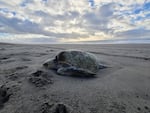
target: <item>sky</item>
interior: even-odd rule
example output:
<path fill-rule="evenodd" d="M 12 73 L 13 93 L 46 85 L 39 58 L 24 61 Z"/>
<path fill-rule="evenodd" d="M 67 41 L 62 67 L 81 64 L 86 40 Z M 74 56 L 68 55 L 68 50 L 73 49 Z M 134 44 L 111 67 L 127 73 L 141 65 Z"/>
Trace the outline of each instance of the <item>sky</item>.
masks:
<path fill-rule="evenodd" d="M 139 41 L 143 42 L 145 40 L 150 42 L 150 0 L 0 0 L 0 42 L 28 43 L 75 43 L 98 42 L 102 42 L 127 41 L 132 40 Z"/>

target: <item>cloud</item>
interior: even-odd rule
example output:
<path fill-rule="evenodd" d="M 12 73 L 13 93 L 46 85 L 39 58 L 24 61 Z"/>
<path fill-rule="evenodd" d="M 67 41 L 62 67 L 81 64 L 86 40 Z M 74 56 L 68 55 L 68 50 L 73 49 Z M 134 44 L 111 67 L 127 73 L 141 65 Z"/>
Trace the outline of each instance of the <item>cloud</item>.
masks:
<path fill-rule="evenodd" d="M 14 30 L 11 30 L 5 29 L 5 32 L 12 33 L 33 33 L 38 34 L 38 31 L 40 31 L 39 25 L 28 20 L 21 20 L 17 18 L 12 17 L 14 18 L 7 18 L 3 16 L 0 15 L 0 21 L 2 25 L 3 23 L 3 27 L 7 26 L 12 29 Z"/>
<path fill-rule="evenodd" d="M 116 35 L 117 37 L 121 37 L 127 39 L 136 39 L 138 36 L 141 40 L 142 38 L 145 39 L 149 38 L 150 34 L 150 30 L 144 29 L 132 29 L 134 30 L 130 30 L 122 32 L 118 32 Z"/>
<path fill-rule="evenodd" d="M 54 37 L 50 37 L 42 35 L 37 34 L 39 35 L 33 34 L 11 34 L 11 35 L 8 33 L 0 33 L 0 38 L 1 42 L 5 42 L 20 43 L 29 43 L 33 44 L 36 43 L 34 44 L 48 43 L 46 44 L 51 43 L 55 43 L 60 41 L 58 39 Z"/>
<path fill-rule="evenodd" d="M 90 33 L 90 30 L 97 32 L 98 31 L 104 31 L 104 32 L 111 29 L 108 28 L 108 25 L 111 21 L 113 18 L 113 12 L 114 14 L 113 9 L 114 11 L 113 6 L 116 4 L 110 3 L 109 4 L 103 5 L 97 9 L 94 10 L 94 13 L 93 11 L 89 12 L 86 13 L 83 18 L 84 19 L 86 20 L 86 26 L 88 27 L 87 30 L 88 28 Z"/>
<path fill-rule="evenodd" d="M 35 34 L 33 41 L 37 42 L 37 40 L 44 42 L 44 39 L 48 41 L 58 42 L 73 41 L 100 40 L 117 39 L 117 37 L 129 39 L 130 38 L 135 37 L 140 39 L 145 37 L 149 37 L 149 33 L 150 27 L 146 25 L 150 22 L 150 13 L 149 9 L 150 1 L 146 0 L 145 1 L 141 0 L 130 0 L 127 2 L 123 0 L 109 0 L 105 1 L 99 0 L 84 0 L 80 1 L 60 0 L 55 1 L 53 0 L 18 0 L 12 1 L 0 0 L 0 33 L 7 33 L 12 36 L 16 37 L 16 35 L 20 36 L 20 34 L 24 35 L 29 34 Z M 50 38 L 50 40 L 46 38 L 41 39 L 37 38 L 38 36 L 45 36 Z M 55 39 L 51 40 L 52 36 Z M 24 40 L 20 39 L 16 38 L 19 40 Z"/>

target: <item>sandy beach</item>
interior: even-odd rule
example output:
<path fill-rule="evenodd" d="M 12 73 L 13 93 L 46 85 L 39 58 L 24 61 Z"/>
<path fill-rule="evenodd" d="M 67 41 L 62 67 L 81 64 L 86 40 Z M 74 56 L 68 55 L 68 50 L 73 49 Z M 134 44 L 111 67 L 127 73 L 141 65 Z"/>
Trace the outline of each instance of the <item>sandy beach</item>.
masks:
<path fill-rule="evenodd" d="M 122 44 L 88 45 L 70 44 L 62 45 L 64 44 L 56 45 L 32 45 L 10 44 L 0 43 L 0 113 L 150 113 L 150 44 Z M 48 59 L 53 58 L 60 50 L 73 49 L 81 50 L 93 53 L 97 56 L 100 63 L 109 67 L 101 70 L 100 70 L 94 78 L 73 77 L 67 76 L 62 76 L 58 75 L 55 71 L 45 69 L 42 64 Z"/>

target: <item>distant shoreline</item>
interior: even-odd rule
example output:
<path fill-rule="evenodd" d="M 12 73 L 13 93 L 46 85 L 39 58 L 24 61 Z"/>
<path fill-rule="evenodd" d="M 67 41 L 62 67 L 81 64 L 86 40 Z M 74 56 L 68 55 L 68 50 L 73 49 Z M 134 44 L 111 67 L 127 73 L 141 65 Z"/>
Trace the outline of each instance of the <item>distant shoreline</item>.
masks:
<path fill-rule="evenodd" d="M 150 42 L 136 43 L 131 43 L 133 42 L 127 43 L 21 43 L 7 42 L 0 42 L 0 45 L 5 44 L 3 45 L 8 44 L 15 44 L 19 45 L 17 44 L 22 45 L 64 45 L 65 44 L 70 45 L 74 44 L 72 45 L 84 45 L 82 44 L 89 45 L 112 45 L 110 44 L 117 45 L 126 45 L 131 44 L 135 45 L 138 44 L 138 45 L 142 44 L 146 44 L 147 45 L 148 44 L 149 46 Z"/>

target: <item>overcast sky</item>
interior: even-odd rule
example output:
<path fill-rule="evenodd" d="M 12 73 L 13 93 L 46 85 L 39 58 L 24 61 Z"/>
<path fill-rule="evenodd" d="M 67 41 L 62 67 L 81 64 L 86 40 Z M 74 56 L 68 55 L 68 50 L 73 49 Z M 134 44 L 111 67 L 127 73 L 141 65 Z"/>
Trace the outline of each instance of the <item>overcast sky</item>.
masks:
<path fill-rule="evenodd" d="M 75 43 L 87 41 L 88 42 L 92 41 L 109 40 L 139 40 L 150 39 L 150 0 L 0 0 L 0 42 L 6 42 L 29 43 Z"/>

